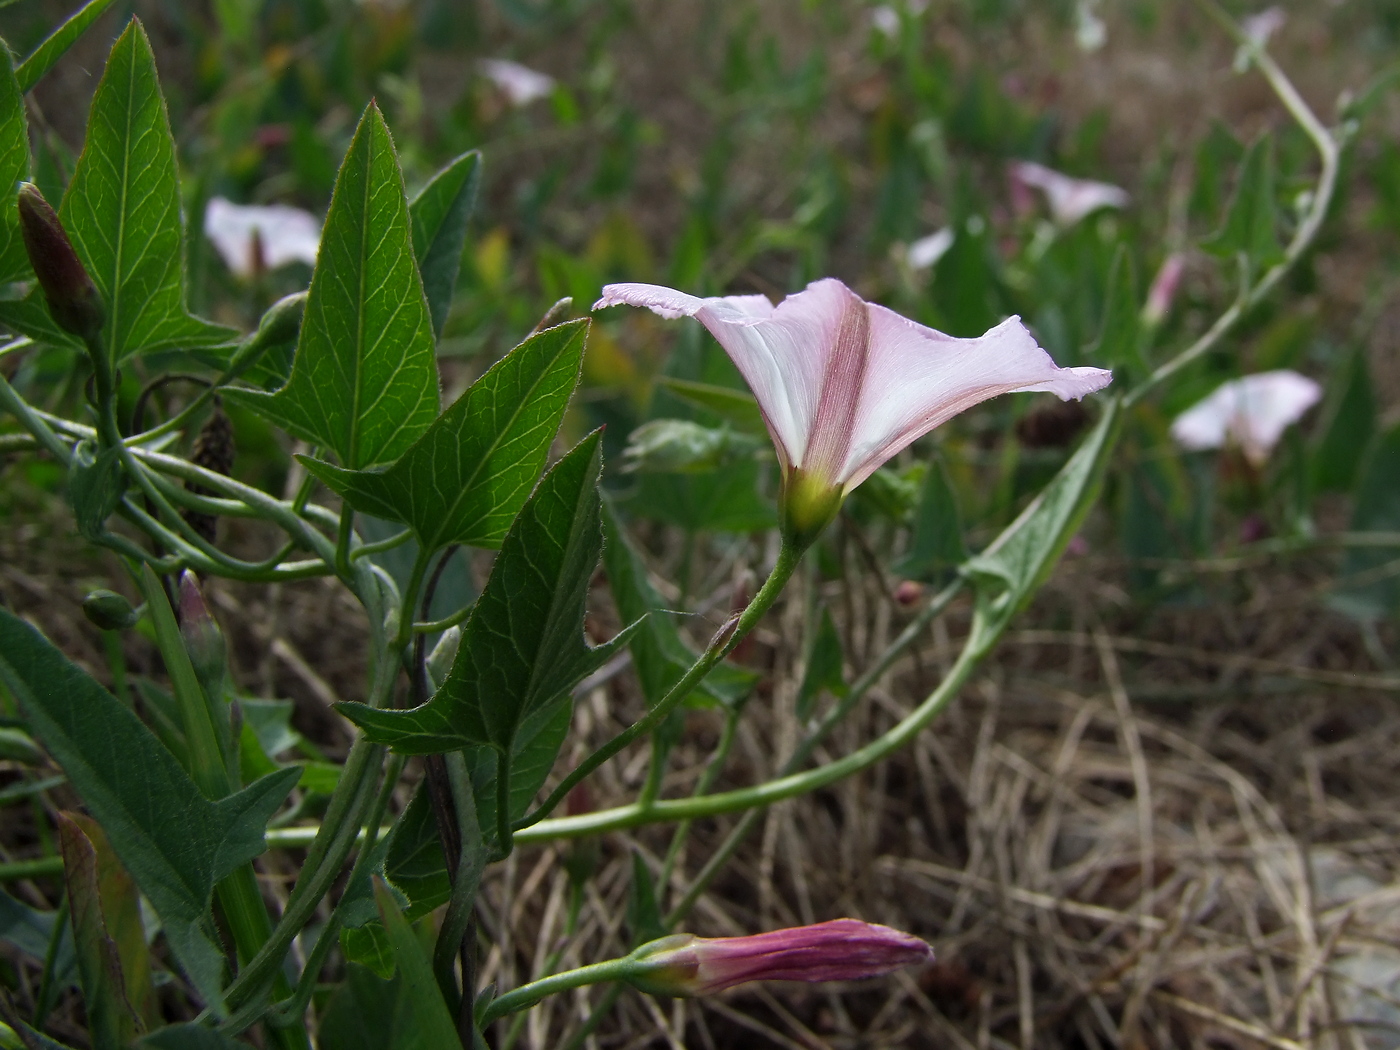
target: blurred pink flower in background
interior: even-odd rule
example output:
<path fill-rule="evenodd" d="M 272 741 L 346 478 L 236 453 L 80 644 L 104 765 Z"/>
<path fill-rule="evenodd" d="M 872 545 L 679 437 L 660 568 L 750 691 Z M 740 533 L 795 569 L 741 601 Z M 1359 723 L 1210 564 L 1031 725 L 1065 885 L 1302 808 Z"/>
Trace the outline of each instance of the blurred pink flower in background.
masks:
<path fill-rule="evenodd" d="M 1322 397 L 1322 389 L 1316 381 L 1290 370 L 1279 370 L 1250 375 L 1224 383 L 1208 396 L 1178 416 L 1171 425 L 1171 436 L 1183 448 L 1192 451 L 1220 448 L 1230 444 L 1238 445 L 1250 463 L 1257 467 L 1262 466 L 1288 426 L 1298 421 Z"/>
<path fill-rule="evenodd" d="M 554 78 L 512 61 L 499 59 L 485 59 L 478 62 L 478 70 L 495 85 L 512 105 L 523 106 L 539 99 L 548 97 L 553 93 L 556 82 Z"/>
<path fill-rule="evenodd" d="M 782 980 L 811 982 L 857 980 L 885 975 L 903 967 L 924 963 L 932 959 L 932 949 L 922 939 L 888 927 L 847 918 L 742 937 L 710 938 L 681 935 L 664 938 L 639 951 L 637 960 L 646 964 L 645 971 L 630 980 L 641 989 L 658 994 L 682 996 L 709 995 L 739 984 L 760 980 Z"/>
<path fill-rule="evenodd" d="M 1169 313 L 1185 272 L 1186 256 L 1182 253 L 1170 253 L 1163 262 L 1151 285 L 1143 311 L 1143 318 L 1148 324 L 1155 325 L 1160 324 Z"/>
<path fill-rule="evenodd" d="M 916 271 L 931 268 L 941 259 L 954 244 L 955 234 L 951 227 L 944 227 L 936 232 L 916 240 L 907 247 L 905 258 L 910 268 Z"/>
<path fill-rule="evenodd" d="M 1287 22 L 1286 12 L 1280 6 L 1272 6 L 1251 16 L 1244 18 L 1240 24 L 1243 31 L 1250 40 L 1261 47 L 1266 45 L 1275 32 Z"/>
<path fill-rule="evenodd" d="M 1010 169 L 1013 203 L 1019 203 L 1016 183 L 1040 190 L 1044 195 L 1052 217 L 1057 224 L 1063 227 L 1071 226 L 1099 209 L 1124 207 L 1131 201 L 1128 193 L 1120 187 L 1098 181 L 1077 179 L 1033 162 L 1015 162 Z"/>
<path fill-rule="evenodd" d="M 294 261 L 315 265 L 322 225 L 315 216 L 301 209 L 284 205 L 240 205 L 216 196 L 206 206 L 203 229 L 231 272 L 246 279 L 260 269 L 273 269 Z M 254 243 L 254 230 L 257 234 L 258 248 Z M 260 252 L 261 261 L 254 257 Z"/>

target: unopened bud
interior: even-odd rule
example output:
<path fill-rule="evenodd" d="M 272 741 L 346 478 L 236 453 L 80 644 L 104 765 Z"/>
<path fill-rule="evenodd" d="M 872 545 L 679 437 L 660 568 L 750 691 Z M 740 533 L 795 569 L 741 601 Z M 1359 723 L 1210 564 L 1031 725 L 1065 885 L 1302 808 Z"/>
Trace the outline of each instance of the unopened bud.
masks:
<path fill-rule="evenodd" d="M 1168 315 L 1185 273 L 1185 256 L 1180 253 L 1172 253 L 1165 259 L 1152 284 L 1142 314 L 1143 319 L 1148 325 L 1155 326 L 1161 324 Z"/>
<path fill-rule="evenodd" d="M 17 207 L 22 236 L 30 262 L 44 295 L 53 320 L 62 329 L 85 339 L 97 336 L 105 321 L 105 309 L 97 289 L 76 252 L 57 215 L 37 187 L 25 182 L 19 189 Z"/>
<path fill-rule="evenodd" d="M 122 630 L 133 626 L 141 616 L 124 596 L 109 590 L 100 589 L 92 592 L 85 597 L 82 603 L 83 612 L 91 623 L 103 630 Z"/>
<path fill-rule="evenodd" d="M 226 665 L 226 644 L 220 629 L 208 610 L 194 574 L 187 570 L 181 574 L 179 589 L 179 608 L 180 632 L 196 674 L 207 692 L 219 693 Z"/>
<path fill-rule="evenodd" d="M 924 586 L 918 582 L 911 580 L 903 580 L 896 587 L 893 595 L 896 602 L 901 608 L 909 608 L 918 603 L 924 595 Z"/>
<path fill-rule="evenodd" d="M 440 688 L 445 681 L 455 661 L 460 644 L 462 632 L 460 626 L 455 625 L 445 630 L 426 660 L 426 669 L 433 690 Z"/>
<path fill-rule="evenodd" d="M 636 972 L 624 978 L 636 987 L 655 994 L 679 996 L 708 995 L 739 984 L 757 980 L 822 981 L 855 980 L 885 975 L 906 966 L 925 963 L 932 958 L 932 950 L 922 939 L 887 927 L 850 919 L 837 920 L 743 937 L 701 938 L 684 934 L 662 938 L 638 949 L 628 958 L 637 962 Z"/>

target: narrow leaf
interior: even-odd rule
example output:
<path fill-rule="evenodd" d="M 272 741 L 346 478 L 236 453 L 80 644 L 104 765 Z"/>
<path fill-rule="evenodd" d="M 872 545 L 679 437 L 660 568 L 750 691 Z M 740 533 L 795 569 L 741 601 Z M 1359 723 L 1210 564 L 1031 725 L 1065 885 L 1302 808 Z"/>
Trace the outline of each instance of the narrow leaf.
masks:
<path fill-rule="evenodd" d="M 840 640 L 828 607 L 822 606 L 818 629 L 811 640 L 806 656 L 803 678 L 797 695 L 797 712 L 799 720 L 805 722 L 814 711 L 817 700 L 823 690 L 841 698 L 848 692 L 843 673 L 843 654 Z"/>
<path fill-rule="evenodd" d="M 544 709 L 522 723 L 515 736 L 510 773 L 510 816 L 513 822 L 525 814 L 548 778 L 572 724 L 573 706 L 569 703 L 560 703 Z M 486 840 L 494 842 L 497 830 L 497 792 L 498 752 L 488 745 L 464 749 L 464 757 L 472 778 L 479 826 Z"/>
<path fill-rule="evenodd" d="M 449 311 L 458 276 L 470 216 L 474 206 L 480 178 L 480 152 L 473 150 L 457 157 L 438 172 L 409 204 L 414 249 L 431 315 L 434 337 L 440 337 Z"/>
<path fill-rule="evenodd" d="M 0 192 L 0 284 L 12 282 L 27 277 L 31 270 L 19 230 L 16 206 L 18 184 L 29 177 L 30 161 L 27 126 L 23 97 L 12 66 L 12 58 L 7 48 L 0 44 Z"/>
<path fill-rule="evenodd" d="M 460 1049 L 462 1045 L 454 1022 L 436 982 L 430 960 L 382 879 L 376 880 L 375 894 L 384 927 L 404 984 L 400 991 L 400 1009 L 396 1011 L 396 1046 L 417 1045 L 443 1050 Z M 401 1027 L 407 1019 L 415 1031 Z M 403 1010 L 403 1003 L 409 1004 L 410 1010 Z"/>
<path fill-rule="evenodd" d="M 1109 273 L 1102 324 L 1098 339 L 1091 351 L 1090 359 L 1105 366 L 1114 368 L 1141 369 L 1143 365 L 1141 335 L 1141 309 L 1132 261 L 1125 246 L 1120 245 L 1114 257 Z"/>
<path fill-rule="evenodd" d="M 1396 425 L 1379 435 L 1366 455 L 1355 491 L 1351 531 L 1400 532 L 1400 425 Z M 1367 582 L 1346 583 L 1344 578 L 1379 570 L 1394 558 L 1393 550 L 1373 548 L 1354 548 L 1348 551 L 1343 563 L 1343 584 L 1329 599 L 1329 604 L 1351 618 L 1360 621 L 1375 621 L 1395 613 L 1400 607 L 1400 581 L 1393 575 Z"/>
<path fill-rule="evenodd" d="M 568 698 L 572 686 L 608 659 L 626 640 L 627 631 L 598 648 L 587 645 L 582 628 L 587 588 L 601 549 L 597 482 L 601 466 L 600 435 L 595 431 L 548 472 L 507 535 L 486 586 L 464 626 L 459 650 L 448 678 L 429 702 L 409 711 L 382 710 L 351 703 L 338 705 L 344 714 L 363 728 L 370 739 L 409 754 L 438 753 L 487 743 L 501 750 L 509 749 L 523 720 Z"/>
<path fill-rule="evenodd" d="M 59 913 L 51 911 L 42 912 L 29 907 L 8 894 L 0 890 L 0 939 L 42 963 L 48 955 Z M 74 985 L 79 978 L 70 927 L 65 923 L 59 931 L 59 938 L 51 970 L 53 984 L 60 989 Z"/>
<path fill-rule="evenodd" d="M 978 628 L 987 630 L 989 639 L 1027 602 L 1051 569 L 1092 505 L 1117 434 L 1122 414 L 1118 399 L 1107 400 L 1101 420 L 1051 482 L 1001 534 L 988 549 L 967 562 L 967 570 L 978 583 Z"/>
<path fill-rule="evenodd" d="M 140 21 L 134 19 L 113 47 L 91 105 L 85 144 L 60 209 L 60 218 L 104 299 L 108 316 L 104 332 L 110 357 L 118 363 L 137 351 L 204 346 L 229 342 L 234 331 L 193 317 L 186 312 L 183 281 L 183 230 L 174 143 L 150 45 Z"/>
<path fill-rule="evenodd" d="M 941 570 L 954 568 L 962 563 L 967 555 L 964 543 L 961 516 L 956 495 L 941 459 L 935 458 L 929 464 L 915 512 L 913 533 L 908 551 L 895 567 L 895 571 L 908 578 L 927 578 Z"/>
<path fill-rule="evenodd" d="M 751 394 L 743 390 L 668 376 L 661 376 L 657 380 L 665 389 L 694 406 L 718 415 L 745 433 L 760 435 L 766 433 L 764 422 L 756 400 Z"/>
<path fill-rule="evenodd" d="M 116 944 L 108 934 L 102 911 L 98 883 L 96 850 L 81 829 L 64 814 L 58 813 L 57 818 L 60 848 L 64 861 L 64 875 L 81 979 L 88 1030 L 96 1050 L 118 1050 L 136 1031 L 135 1019 L 126 1003 L 125 986 Z"/>
<path fill-rule="evenodd" d="M 630 940 L 634 947 L 665 936 L 667 932 L 657 899 L 655 883 L 649 867 L 639 851 L 634 851 L 632 857 L 632 877 L 627 909 L 627 927 Z"/>
<path fill-rule="evenodd" d="M 432 551 L 453 542 L 491 549 L 498 546 L 535 485 L 579 377 L 588 322 L 583 319 L 540 332 L 514 349 L 462 394 L 392 466 L 380 472 L 344 470 L 306 457 L 299 457 L 309 470 L 360 511 L 412 527 L 422 547 Z"/>
<path fill-rule="evenodd" d="M 1336 377 L 1317 430 L 1319 437 L 1311 452 L 1311 482 L 1315 491 L 1349 491 L 1354 483 L 1363 458 L 1358 452 L 1370 446 L 1377 424 L 1377 404 L 1364 347 L 1355 351 Z"/>
<path fill-rule="evenodd" d="M 1249 260 L 1251 277 L 1255 277 L 1284 257 L 1277 236 L 1274 190 L 1274 174 L 1272 136 L 1265 132 L 1251 144 L 1242 162 L 1234 193 L 1222 228 L 1201 245 L 1208 251 L 1227 258 L 1242 254 Z"/>
<path fill-rule="evenodd" d="M 167 940 L 198 990 L 217 1009 L 224 956 L 211 936 L 209 911 L 214 884 L 265 850 L 264 827 L 299 775 L 295 767 L 275 773 L 216 803 L 206 800 L 176 761 L 134 714 L 22 620 L 0 608 L 0 679 L 28 715 L 34 732 L 65 772 L 87 807 L 105 831 L 115 852 L 163 921 Z"/>
<path fill-rule="evenodd" d="M 274 394 L 246 389 L 230 390 L 228 394 L 295 435 L 332 450 L 346 469 L 357 470 L 396 461 L 438 416 L 439 396 L 432 325 L 413 253 L 408 209 L 401 173 L 388 128 L 373 101 L 363 115 L 340 170 L 326 220 L 290 380 Z"/>
<path fill-rule="evenodd" d="M 629 643 L 639 681 L 649 706 L 657 704 L 696 660 L 697 655 L 683 640 L 663 600 L 647 578 L 645 566 L 610 507 L 604 507 L 603 517 L 606 535 L 603 558 L 610 589 L 622 620 L 640 624 Z M 726 705 L 736 703 L 748 696 L 759 677 L 755 673 L 728 663 L 721 663 L 712 670 L 698 691 L 711 701 Z"/>
<path fill-rule="evenodd" d="M 20 90 L 27 93 L 76 42 L 94 21 L 111 6 L 113 0 L 90 0 L 86 4 L 66 20 L 23 61 L 16 72 Z"/>

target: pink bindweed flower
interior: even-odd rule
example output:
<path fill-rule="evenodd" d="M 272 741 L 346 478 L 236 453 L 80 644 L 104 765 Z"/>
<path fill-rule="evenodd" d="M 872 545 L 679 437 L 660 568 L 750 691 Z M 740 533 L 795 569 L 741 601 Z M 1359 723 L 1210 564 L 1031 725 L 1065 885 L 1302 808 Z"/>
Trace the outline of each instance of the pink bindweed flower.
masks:
<path fill-rule="evenodd" d="M 554 92 L 556 82 L 554 78 L 512 61 L 501 59 L 483 59 L 478 64 L 481 73 L 502 93 L 511 105 L 519 107 L 549 96 Z"/>
<path fill-rule="evenodd" d="M 275 269 L 290 262 L 299 261 L 314 266 L 317 258 L 322 224 L 315 216 L 301 209 L 285 205 L 240 205 L 215 196 L 207 204 L 204 221 L 205 234 L 211 240 L 232 273 L 243 278 L 249 278 L 266 269 Z"/>
<path fill-rule="evenodd" d="M 676 996 L 707 996 L 742 983 L 760 980 L 782 980 L 811 982 L 857 980 L 882 976 L 904 967 L 924 963 L 932 958 L 932 949 L 922 939 L 888 927 L 847 918 L 742 937 L 702 938 L 686 934 L 663 938 L 639 949 L 632 957 L 640 964 L 629 981 L 646 992 Z"/>
<path fill-rule="evenodd" d="M 1278 370 L 1246 376 L 1227 382 L 1176 418 L 1171 425 L 1171 435 L 1180 446 L 1189 451 L 1197 451 L 1237 444 L 1254 467 L 1262 466 L 1288 426 L 1299 420 L 1322 396 L 1322 388 L 1314 381 L 1292 370 Z"/>
<path fill-rule="evenodd" d="M 623 304 L 647 308 L 665 318 L 696 317 L 723 346 L 753 391 L 775 446 L 783 470 L 782 521 L 787 539 L 802 547 L 810 543 L 835 514 L 845 496 L 892 456 L 958 413 L 1001 393 L 1044 390 L 1067 400 L 1101 389 L 1111 381 L 1111 372 L 1090 367 L 1059 368 L 1015 316 L 977 338 L 955 338 L 913 322 L 880 305 L 865 302 L 840 281 L 827 277 L 774 305 L 762 295 L 702 298 L 652 284 L 607 285 L 594 309 Z"/>
<path fill-rule="evenodd" d="M 1143 311 L 1143 320 L 1150 325 L 1159 325 L 1169 313 L 1185 272 L 1186 256 L 1181 253 L 1170 253 L 1163 262 L 1151 285 Z"/>
<path fill-rule="evenodd" d="M 1124 208 L 1131 198 L 1122 188 L 1106 183 L 1074 178 L 1033 162 L 1017 162 L 1011 166 L 1010 172 L 1013 183 L 1013 200 L 1015 196 L 1015 183 L 1036 188 L 1044 194 L 1052 217 L 1057 224 L 1063 227 L 1071 226 L 1101 208 Z"/>

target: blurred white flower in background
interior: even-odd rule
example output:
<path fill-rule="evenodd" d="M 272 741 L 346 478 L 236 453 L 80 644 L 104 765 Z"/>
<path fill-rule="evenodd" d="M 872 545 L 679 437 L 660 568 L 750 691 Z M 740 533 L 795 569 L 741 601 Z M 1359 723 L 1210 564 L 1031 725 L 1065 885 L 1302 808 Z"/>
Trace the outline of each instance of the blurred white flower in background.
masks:
<path fill-rule="evenodd" d="M 1034 162 L 1016 162 L 1011 167 L 1010 174 L 1014 182 L 1040 190 L 1044 195 L 1053 219 L 1062 227 L 1071 226 L 1101 208 L 1123 208 L 1130 202 L 1129 194 L 1120 187 L 1098 181 L 1078 179 L 1053 170 Z"/>
<path fill-rule="evenodd" d="M 1252 45 L 1260 49 L 1265 48 L 1274 33 L 1284 25 L 1287 20 L 1286 12 L 1280 6 L 1272 6 L 1241 20 L 1240 27 Z M 1242 46 L 1237 49 L 1234 59 L 1233 67 L 1236 73 L 1243 73 L 1249 68 L 1251 47 Z"/>
<path fill-rule="evenodd" d="M 869 14 L 871 25 L 890 39 L 898 35 L 900 27 L 900 14 L 898 8 L 891 4 L 881 4 L 872 8 Z M 907 0 L 903 5 L 905 11 L 912 17 L 920 16 L 927 9 L 929 0 Z"/>
<path fill-rule="evenodd" d="M 203 229 L 231 272 L 245 279 L 262 270 L 275 269 L 290 262 L 299 261 L 315 266 L 322 224 L 315 216 L 301 209 L 284 205 L 240 205 L 216 196 L 207 203 Z"/>
<path fill-rule="evenodd" d="M 955 235 L 951 227 L 944 227 L 936 232 L 916 240 L 907 247 L 905 259 L 908 265 L 916 271 L 930 268 L 935 265 L 948 251 L 953 246 Z"/>
<path fill-rule="evenodd" d="M 484 59 L 477 64 L 482 74 L 495 85 L 512 105 L 523 106 L 539 99 L 548 97 L 553 93 L 556 83 L 554 78 L 512 61 L 499 59 Z"/>
<path fill-rule="evenodd" d="M 1084 52 L 1093 52 L 1102 48 L 1106 42 L 1107 32 L 1106 25 L 1098 13 L 1099 0 L 1079 0 L 1076 9 L 1076 20 L 1075 37 L 1078 47 Z"/>
<path fill-rule="evenodd" d="M 1262 466 L 1288 426 L 1298 421 L 1322 396 L 1322 388 L 1313 380 L 1291 370 L 1277 370 L 1248 376 L 1226 382 L 1205 398 L 1178 416 L 1171 425 L 1171 436 L 1183 448 L 1192 451 L 1220 448 L 1230 444 L 1239 446 L 1250 463 L 1257 467 Z"/>

